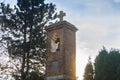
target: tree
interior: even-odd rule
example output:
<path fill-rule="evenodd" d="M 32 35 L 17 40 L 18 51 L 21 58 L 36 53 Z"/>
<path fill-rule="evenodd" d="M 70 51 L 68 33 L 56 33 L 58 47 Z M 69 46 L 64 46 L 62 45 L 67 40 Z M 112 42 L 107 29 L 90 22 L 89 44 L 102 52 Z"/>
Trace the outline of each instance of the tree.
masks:
<path fill-rule="evenodd" d="M 111 49 L 108 56 L 107 60 L 108 68 L 108 76 L 107 76 L 109 80 L 117 80 L 117 74 L 119 69 L 120 61 L 120 54 L 119 50 L 113 49 Z M 117 69 L 118 69 L 118 70 L 117 71 Z"/>
<path fill-rule="evenodd" d="M 120 64 L 117 68 L 117 69 L 116 78 L 117 76 L 116 80 L 120 80 Z"/>
<path fill-rule="evenodd" d="M 84 79 L 82 80 L 94 80 L 93 76 L 94 76 L 93 66 L 91 60 L 90 56 L 89 59 L 85 69 L 84 75 Z"/>
<path fill-rule="evenodd" d="M 45 1 L 43 0 L 17 0 L 17 7 L 16 5 L 13 9 L 8 6 L 10 5 L 5 6 L 2 2 L 0 7 L 1 11 L 0 15 L 2 15 L 2 18 L 1 31 L 6 34 L 3 34 L 2 37 L 2 41 L 5 42 L 8 50 L 9 55 L 14 59 L 20 58 L 21 68 L 20 72 L 21 80 L 25 80 L 31 71 L 35 71 L 35 67 L 41 74 L 41 70 L 43 70 L 45 65 L 46 57 L 46 31 L 45 29 L 49 21 L 54 20 L 56 17 L 55 11 L 56 9 L 54 4 L 50 3 L 45 3 Z"/>
<path fill-rule="evenodd" d="M 104 48 L 98 53 L 100 54 L 96 57 L 94 65 L 95 67 L 95 80 L 107 80 L 106 75 L 107 75 L 106 71 L 107 73 L 107 65 L 106 60 L 107 62 L 108 51 Z"/>
<path fill-rule="evenodd" d="M 24 80 L 45 80 L 45 76 L 40 74 L 37 72 L 31 72 L 27 78 Z"/>
<path fill-rule="evenodd" d="M 104 49 L 100 51 L 99 55 L 96 57 L 95 62 L 95 80 L 119 80 L 119 76 L 117 75 L 119 75 L 120 65 L 119 67 L 120 63 L 120 54 L 119 50 L 113 49 L 112 49 L 108 52 L 104 47 Z"/>

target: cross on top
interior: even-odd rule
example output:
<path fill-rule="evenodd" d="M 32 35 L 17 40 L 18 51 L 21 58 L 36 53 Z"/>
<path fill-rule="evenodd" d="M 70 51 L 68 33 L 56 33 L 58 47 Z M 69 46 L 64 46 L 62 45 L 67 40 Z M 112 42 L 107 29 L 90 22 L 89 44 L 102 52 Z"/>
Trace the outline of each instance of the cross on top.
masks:
<path fill-rule="evenodd" d="M 58 16 L 58 18 L 61 20 L 59 21 L 63 21 L 63 17 L 67 15 L 62 11 L 61 10 Z"/>

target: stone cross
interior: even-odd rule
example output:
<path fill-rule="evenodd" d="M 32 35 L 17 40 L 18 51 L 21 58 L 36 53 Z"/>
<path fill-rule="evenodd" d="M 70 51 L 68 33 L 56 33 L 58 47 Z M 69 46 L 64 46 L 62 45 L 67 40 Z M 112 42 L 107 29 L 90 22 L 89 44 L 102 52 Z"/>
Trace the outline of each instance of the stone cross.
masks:
<path fill-rule="evenodd" d="M 62 11 L 61 10 L 58 16 L 58 18 L 61 20 L 59 21 L 63 21 L 63 17 L 67 15 Z"/>

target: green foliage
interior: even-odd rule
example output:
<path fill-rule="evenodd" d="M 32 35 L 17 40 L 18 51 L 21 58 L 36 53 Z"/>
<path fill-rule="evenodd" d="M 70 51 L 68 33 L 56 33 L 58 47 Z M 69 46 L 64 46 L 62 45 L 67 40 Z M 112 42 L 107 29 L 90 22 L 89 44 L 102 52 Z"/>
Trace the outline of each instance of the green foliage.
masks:
<path fill-rule="evenodd" d="M 84 75 L 84 79 L 82 80 L 93 80 L 94 73 L 93 68 L 92 62 L 91 61 L 89 57 L 89 59 L 85 69 Z"/>
<path fill-rule="evenodd" d="M 107 49 L 104 49 L 100 51 L 98 56 L 96 57 L 95 62 L 95 80 L 107 80 L 106 77 L 106 76 L 101 77 L 101 73 L 103 75 L 108 73 L 106 73 L 107 67 L 106 68 L 107 64 L 106 62 L 108 53 L 106 50 Z M 105 67 L 104 68 L 104 66 L 105 66 Z"/>
<path fill-rule="evenodd" d="M 120 79 L 118 75 L 119 75 L 119 71 L 120 67 L 119 69 L 120 65 L 119 67 L 120 63 L 120 54 L 119 50 L 111 49 L 111 50 L 109 53 L 104 47 L 104 49 L 100 51 L 99 55 L 96 57 L 95 62 L 95 80 L 119 80 Z"/>
<path fill-rule="evenodd" d="M 120 64 L 117 68 L 116 79 L 116 80 L 120 80 Z"/>
<path fill-rule="evenodd" d="M 37 72 L 33 72 L 29 73 L 29 74 L 25 80 L 44 80 L 45 79 L 44 75 L 41 75 Z"/>
<path fill-rule="evenodd" d="M 20 58 L 21 66 L 20 75 L 21 73 L 21 79 L 23 80 L 29 75 L 30 71 L 35 71 L 35 68 L 39 68 L 39 71 L 43 70 L 44 71 L 43 67 L 45 66 L 46 56 L 46 31 L 45 29 L 50 20 L 54 20 L 56 17 L 55 9 L 56 11 L 56 9 L 54 4 L 50 3 L 45 3 L 45 1 L 43 0 L 17 0 L 17 7 L 16 5 L 13 9 L 9 7 L 9 5 L 6 6 L 5 4 L 1 3 L 0 8 L 0 14 L 2 23 L 1 24 L 0 30 L 1 30 L 3 34 L 2 35 L 2 41 L 7 47 L 9 55 L 14 59 L 16 58 Z"/>

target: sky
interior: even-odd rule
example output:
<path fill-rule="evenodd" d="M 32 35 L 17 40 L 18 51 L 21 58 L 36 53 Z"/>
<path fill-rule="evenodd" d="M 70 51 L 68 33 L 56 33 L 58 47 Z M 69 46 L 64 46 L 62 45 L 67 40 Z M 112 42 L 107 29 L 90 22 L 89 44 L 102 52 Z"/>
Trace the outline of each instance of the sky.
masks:
<path fill-rule="evenodd" d="M 77 72 L 78 80 L 83 80 L 83 77 L 84 69 L 87 63 L 89 55 L 90 57 L 91 55 L 92 61 L 93 63 L 96 56 L 97 56 L 99 52 L 102 48 L 104 45 L 108 50 L 111 48 L 113 48 L 120 49 L 120 21 L 120 0 L 44 0 L 47 2 L 51 2 L 55 4 L 58 12 L 61 10 L 65 12 L 66 14 L 65 18 L 63 19 L 65 20 L 76 26 L 79 30 L 76 33 L 76 54 Z M 5 0 L 8 1 L 11 3 L 14 3 L 13 0 Z"/>

